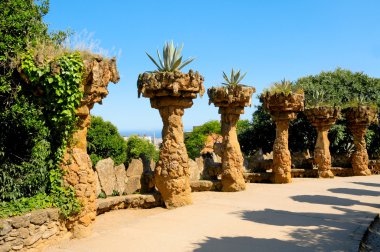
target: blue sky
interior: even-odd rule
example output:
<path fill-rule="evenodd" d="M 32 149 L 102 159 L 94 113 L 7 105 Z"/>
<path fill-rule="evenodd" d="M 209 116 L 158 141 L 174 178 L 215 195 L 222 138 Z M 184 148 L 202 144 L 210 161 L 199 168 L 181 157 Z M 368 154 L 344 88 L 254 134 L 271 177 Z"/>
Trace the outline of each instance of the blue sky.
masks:
<path fill-rule="evenodd" d="M 221 84 L 222 80 L 222 71 L 229 71 L 233 67 L 247 73 L 243 83 L 253 86 L 257 89 L 253 102 L 258 105 L 257 95 L 272 83 L 281 79 L 296 80 L 300 77 L 334 69 L 338 67 L 363 72 L 373 77 L 380 77 L 380 1 L 327 0 L 260 1 L 238 0 L 146 1 L 112 0 L 108 1 L 94 0 L 50 0 L 50 12 L 44 19 L 49 25 L 50 30 L 70 29 L 78 34 L 88 34 L 102 46 L 110 56 L 118 54 L 117 63 L 122 80 L 116 85 L 110 84 L 108 97 L 103 100 L 103 105 L 95 105 L 92 114 L 101 116 L 114 124 L 121 130 L 161 130 L 162 124 L 158 111 L 150 107 L 149 99 L 137 97 L 136 81 L 138 74 L 155 68 L 144 52 L 155 54 L 156 48 L 161 50 L 165 41 L 173 40 L 179 44 L 184 43 L 183 58 L 196 57 L 196 60 L 183 70 L 187 72 L 189 68 L 197 70 L 205 77 L 205 88 Z M 183 119 L 185 129 L 188 130 L 209 120 L 219 120 L 218 109 L 208 104 L 208 98 L 206 93 L 202 98 L 197 98 L 192 108 L 186 110 Z M 251 120 L 255 107 L 247 108 L 241 118 Z"/>

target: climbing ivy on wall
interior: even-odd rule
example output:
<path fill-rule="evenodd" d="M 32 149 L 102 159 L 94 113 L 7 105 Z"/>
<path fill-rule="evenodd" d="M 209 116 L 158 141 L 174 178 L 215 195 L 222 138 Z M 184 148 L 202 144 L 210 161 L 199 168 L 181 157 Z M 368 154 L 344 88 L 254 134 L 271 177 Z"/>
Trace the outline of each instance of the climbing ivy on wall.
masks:
<path fill-rule="evenodd" d="M 67 217 L 72 214 L 80 211 L 80 203 L 76 200 L 74 189 L 63 185 L 63 172 L 60 167 L 64 153 L 74 131 L 77 118 L 75 112 L 79 105 L 82 94 L 80 87 L 82 81 L 83 69 L 83 61 L 79 53 L 66 53 L 49 62 L 37 66 L 35 60 L 35 55 L 33 51 L 29 51 L 22 55 L 20 64 L 23 77 L 26 83 L 25 92 L 31 100 L 31 104 L 38 106 L 40 112 L 38 114 L 47 131 L 40 144 L 36 144 L 34 148 L 40 148 L 40 151 L 32 153 L 44 153 L 49 156 L 48 167 L 44 167 L 46 171 L 41 171 L 41 175 L 46 176 L 43 181 L 47 181 L 46 188 L 39 188 L 33 193 L 28 194 L 13 192 L 14 186 L 4 186 L 2 190 L 9 190 L 3 193 L 1 198 L 9 202 L 0 202 L 0 217 L 16 215 L 28 211 L 35 208 L 53 207 L 60 207 L 62 214 Z M 9 184 L 15 181 L 9 178 Z M 20 176 L 20 171 L 14 175 Z"/>

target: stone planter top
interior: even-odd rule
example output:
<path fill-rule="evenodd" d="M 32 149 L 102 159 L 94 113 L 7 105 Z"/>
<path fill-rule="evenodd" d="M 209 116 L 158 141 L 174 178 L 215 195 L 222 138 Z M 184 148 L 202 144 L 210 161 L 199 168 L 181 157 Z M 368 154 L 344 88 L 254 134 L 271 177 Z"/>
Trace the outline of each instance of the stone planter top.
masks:
<path fill-rule="evenodd" d="M 205 91 L 203 84 L 204 78 L 197 72 L 194 73 L 192 69 L 187 74 L 179 71 L 171 72 L 146 72 L 139 75 L 137 83 L 138 91 L 138 98 L 142 94 L 145 98 L 166 97 L 178 97 L 195 99 L 198 93 L 202 96 Z"/>
<path fill-rule="evenodd" d="M 339 118 L 341 109 L 340 108 L 340 107 L 320 106 L 322 107 L 314 107 L 305 109 L 304 114 L 305 114 L 307 118 L 313 126 L 326 125 L 331 125 L 335 123 L 338 118 Z"/>
<path fill-rule="evenodd" d="M 218 87 L 213 87 L 209 88 L 207 92 L 209 97 L 209 104 L 213 103 L 217 107 L 242 107 L 251 106 L 251 102 L 252 94 L 256 91 L 254 87 L 247 87 L 239 85 L 234 86 Z"/>
<path fill-rule="evenodd" d="M 117 83 L 120 79 L 116 64 L 116 59 L 114 58 L 110 59 L 104 58 L 98 55 L 92 55 L 89 57 L 87 56 L 84 60 L 84 74 L 81 88 L 83 92 L 83 96 L 81 100 L 81 105 L 87 105 L 91 109 L 95 103 L 101 103 L 102 99 L 108 95 L 108 91 L 107 89 L 109 82 Z"/>
<path fill-rule="evenodd" d="M 343 113 L 349 124 L 350 125 L 364 125 L 368 126 L 372 123 L 377 123 L 378 121 L 377 114 L 378 112 L 377 108 L 373 106 L 369 106 L 361 105 L 362 106 L 349 107 L 342 110 Z"/>
<path fill-rule="evenodd" d="M 268 92 L 264 92 L 260 97 L 263 102 L 264 108 L 270 112 L 296 112 L 303 111 L 304 109 L 304 94 L 302 93 L 292 93 L 287 95 L 283 93 L 276 93 L 272 94 Z"/>

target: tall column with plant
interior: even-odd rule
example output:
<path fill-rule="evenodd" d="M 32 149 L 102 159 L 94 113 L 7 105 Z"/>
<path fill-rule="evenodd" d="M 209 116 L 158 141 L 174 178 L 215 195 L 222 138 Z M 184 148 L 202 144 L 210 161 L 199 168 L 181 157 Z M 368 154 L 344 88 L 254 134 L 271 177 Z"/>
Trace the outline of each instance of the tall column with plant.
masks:
<path fill-rule="evenodd" d="M 139 97 L 141 93 L 144 97 L 150 98 L 151 107 L 159 110 L 163 123 L 163 128 L 162 132 L 163 142 L 160 151 L 159 160 L 155 169 L 155 184 L 162 196 L 166 207 L 171 208 L 183 206 L 191 203 L 190 173 L 189 168 L 187 151 L 184 143 L 184 139 L 182 117 L 186 108 L 190 108 L 193 104 L 192 100 L 196 98 L 199 92 L 201 96 L 204 92 L 203 77 L 197 72 L 194 73 L 191 69 L 188 74 L 180 72 L 183 67 L 190 63 L 193 59 L 189 59 L 183 62 L 181 54 L 182 46 L 179 48 L 175 47 L 173 42 L 164 44 L 162 60 L 158 50 L 157 51 L 159 64 L 148 53 L 147 55 L 158 68 L 155 72 L 146 72 L 139 75 L 137 82 Z"/>
<path fill-rule="evenodd" d="M 268 90 L 261 95 L 260 99 L 263 103 L 265 109 L 270 113 L 273 120 L 276 124 L 276 137 L 273 148 L 273 183 L 291 183 L 291 157 L 288 145 L 288 136 L 289 122 L 295 119 L 298 112 L 304 110 L 304 94 L 302 89 L 296 90 L 295 89 L 291 82 L 285 80 L 280 83 L 276 83 Z"/>
<path fill-rule="evenodd" d="M 376 105 L 367 105 L 359 103 L 357 105 L 346 107 L 348 108 L 343 109 L 343 113 L 348 122 L 348 126 L 353 136 L 356 149 L 352 156 L 352 164 L 354 175 L 359 176 L 366 176 L 371 175 L 371 171 L 368 168 L 368 164 L 369 160 L 366 145 L 365 137 L 367 129 L 371 123 L 378 122 L 377 113 L 377 109 Z"/>
<path fill-rule="evenodd" d="M 72 231 L 75 237 L 85 237 L 91 232 L 91 223 L 95 220 L 96 212 L 95 177 L 91 161 L 87 153 L 87 130 L 91 121 L 90 111 L 93 107 L 95 103 L 99 103 L 108 94 L 107 87 L 110 82 L 117 83 L 119 80 L 119 75 L 116 68 L 116 59 L 106 59 L 100 56 L 94 55 L 84 60 L 84 75 L 80 89 L 83 94 L 80 103 L 75 112 L 77 117 L 76 126 L 76 130 L 73 135 L 72 139 L 68 144 L 64 157 L 62 165 L 64 172 L 64 182 L 75 189 L 76 196 L 82 206 L 81 211 L 77 214 L 70 217 L 66 223 L 67 228 Z"/>
<path fill-rule="evenodd" d="M 333 178 L 334 176 L 331 170 L 331 164 L 330 143 L 328 137 L 328 133 L 331 126 L 335 124 L 340 115 L 340 108 L 326 105 L 316 106 L 307 108 L 304 113 L 313 126 L 317 129 L 318 134 L 317 139 L 315 146 L 314 153 L 314 162 L 318 168 L 318 174 L 320 178 Z"/>
<path fill-rule="evenodd" d="M 228 77 L 223 71 L 223 77 L 227 83 L 223 83 L 226 87 L 213 87 L 208 89 L 209 103 L 214 103 L 215 107 L 219 107 L 219 112 L 221 115 L 221 124 L 223 140 L 222 171 L 222 191 L 232 192 L 245 190 L 246 187 L 243 175 L 243 158 L 237 136 L 236 128 L 240 115 L 244 113 L 244 107 L 251 105 L 251 99 L 252 95 L 255 91 L 255 88 L 240 84 L 241 80 L 245 77 L 245 74 L 240 75 L 240 70 L 236 72 L 232 69 L 230 77 Z"/>

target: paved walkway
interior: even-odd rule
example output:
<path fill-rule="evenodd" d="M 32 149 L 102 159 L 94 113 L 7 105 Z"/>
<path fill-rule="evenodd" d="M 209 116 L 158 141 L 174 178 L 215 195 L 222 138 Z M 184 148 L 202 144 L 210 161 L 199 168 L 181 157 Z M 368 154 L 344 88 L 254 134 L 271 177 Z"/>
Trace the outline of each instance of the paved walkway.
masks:
<path fill-rule="evenodd" d="M 120 210 L 111 212 L 98 216 L 91 236 L 85 239 L 65 241 L 59 245 L 46 250 L 50 252 L 77 251 L 166 251 L 274 251 L 357 251 L 360 240 L 367 227 L 373 219 L 380 211 L 380 175 L 366 177 L 355 177 L 328 179 L 294 179 L 293 183 L 281 185 L 269 184 L 248 184 L 247 191 L 235 193 L 207 192 L 193 193 L 194 204 L 189 206 L 171 210 L 160 208 L 144 210 Z"/>

